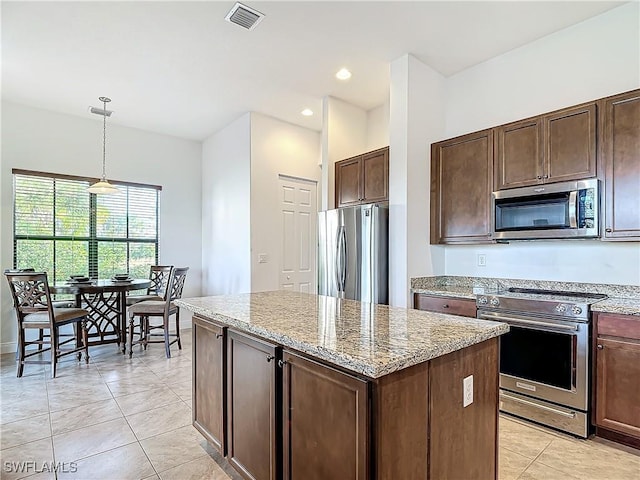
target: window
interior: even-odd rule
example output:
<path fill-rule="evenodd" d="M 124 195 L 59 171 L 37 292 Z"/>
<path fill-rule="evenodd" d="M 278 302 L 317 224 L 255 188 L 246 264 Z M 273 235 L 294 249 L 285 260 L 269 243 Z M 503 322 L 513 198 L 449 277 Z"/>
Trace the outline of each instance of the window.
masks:
<path fill-rule="evenodd" d="M 71 275 L 88 275 L 93 278 L 108 278 L 117 273 L 127 272 L 136 278 L 146 278 L 149 273 L 149 266 L 158 262 L 158 215 L 160 187 L 147 185 L 114 182 L 121 192 L 114 195 L 101 195 L 89 194 L 86 190 L 94 179 L 19 170 L 14 170 L 14 268 L 31 268 L 48 272 L 50 281 L 63 281 Z"/>

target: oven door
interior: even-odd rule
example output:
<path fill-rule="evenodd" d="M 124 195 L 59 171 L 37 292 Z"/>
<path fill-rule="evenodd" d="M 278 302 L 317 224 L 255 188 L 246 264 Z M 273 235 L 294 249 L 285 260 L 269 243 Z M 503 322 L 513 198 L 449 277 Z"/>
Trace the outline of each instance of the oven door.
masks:
<path fill-rule="evenodd" d="M 500 388 L 585 411 L 588 407 L 589 361 L 589 324 L 555 319 L 551 317 L 537 317 L 512 313 L 478 311 L 478 318 L 502 322 L 510 324 L 510 331 L 500 337 Z"/>

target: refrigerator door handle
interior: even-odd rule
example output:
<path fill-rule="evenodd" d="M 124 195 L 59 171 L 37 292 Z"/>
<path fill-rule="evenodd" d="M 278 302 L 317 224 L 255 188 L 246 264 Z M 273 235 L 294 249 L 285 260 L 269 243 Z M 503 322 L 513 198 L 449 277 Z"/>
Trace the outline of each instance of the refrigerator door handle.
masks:
<path fill-rule="evenodd" d="M 346 260 L 346 234 L 344 226 L 340 226 L 338 232 L 336 259 L 336 270 L 337 288 L 339 292 L 344 292 L 345 286 Z"/>

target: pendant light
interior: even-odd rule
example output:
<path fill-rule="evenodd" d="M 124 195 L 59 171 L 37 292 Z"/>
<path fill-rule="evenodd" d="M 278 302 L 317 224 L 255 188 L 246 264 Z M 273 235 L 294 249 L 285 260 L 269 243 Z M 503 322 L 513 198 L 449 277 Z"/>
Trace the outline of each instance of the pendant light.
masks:
<path fill-rule="evenodd" d="M 99 97 L 99 99 L 103 104 L 103 110 L 92 108 L 91 112 L 103 115 L 103 145 L 102 168 L 102 176 L 100 180 L 89 187 L 87 191 L 94 194 L 112 194 L 119 193 L 119 189 L 108 182 L 106 178 L 106 117 L 112 113 L 106 110 L 106 104 L 112 100 L 106 97 Z"/>

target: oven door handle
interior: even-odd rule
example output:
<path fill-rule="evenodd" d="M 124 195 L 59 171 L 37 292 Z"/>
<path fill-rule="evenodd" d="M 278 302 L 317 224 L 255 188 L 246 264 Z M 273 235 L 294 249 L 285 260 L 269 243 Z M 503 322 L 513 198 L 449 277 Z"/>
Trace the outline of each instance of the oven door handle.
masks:
<path fill-rule="evenodd" d="M 518 325 L 540 329 L 552 329 L 564 331 L 578 331 L 578 325 L 574 324 L 570 324 L 564 325 L 535 320 L 530 320 L 519 318 L 515 318 L 492 313 L 492 314 L 479 313 L 478 318 L 486 320 L 501 321 L 516 326 Z"/>
<path fill-rule="evenodd" d="M 576 415 L 575 412 L 570 412 L 572 413 L 562 411 L 545 405 L 541 405 L 536 403 L 509 395 L 501 391 L 499 395 L 501 399 L 502 398 L 508 399 L 508 400 L 523 404 L 547 411 L 570 418 L 575 418 Z"/>

